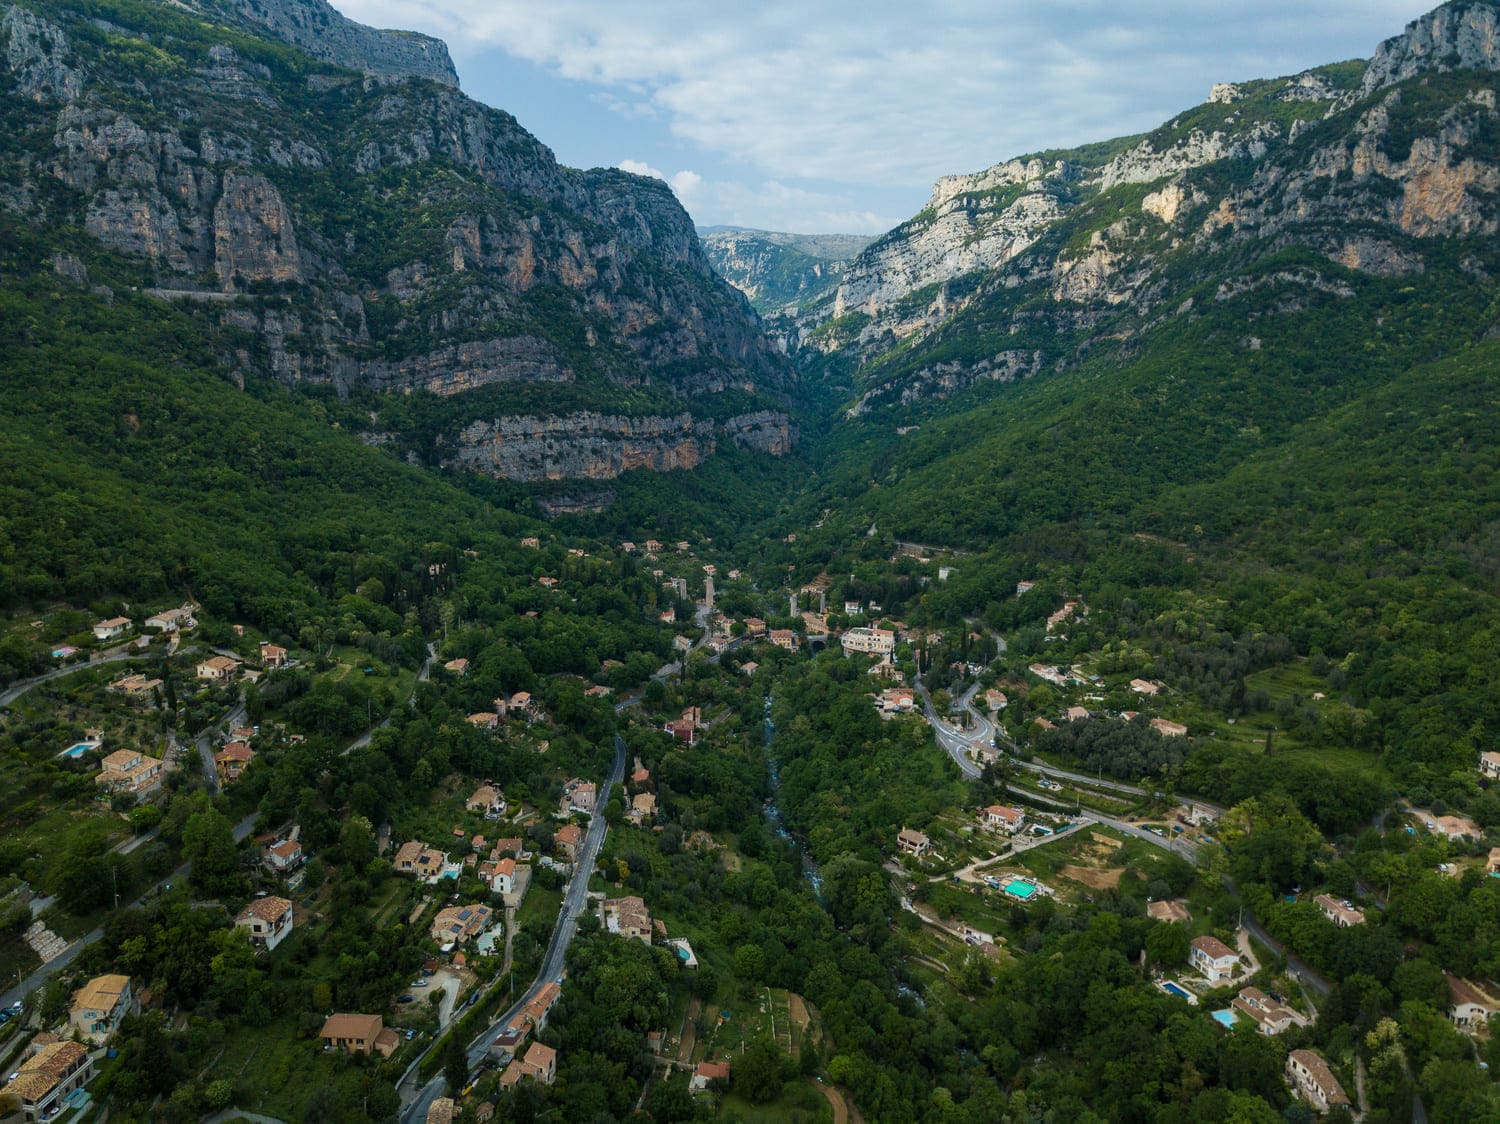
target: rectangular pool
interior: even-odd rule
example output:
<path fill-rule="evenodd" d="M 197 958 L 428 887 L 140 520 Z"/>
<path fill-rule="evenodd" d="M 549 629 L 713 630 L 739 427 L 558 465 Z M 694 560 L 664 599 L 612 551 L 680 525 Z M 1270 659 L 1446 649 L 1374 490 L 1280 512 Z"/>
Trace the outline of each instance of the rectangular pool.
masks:
<path fill-rule="evenodd" d="M 67 758 L 71 760 L 75 760 L 82 757 L 86 752 L 96 747 L 96 743 L 90 742 L 79 742 L 63 750 L 58 756 Z"/>
<path fill-rule="evenodd" d="M 1218 1023 L 1226 1028 L 1232 1028 L 1236 1021 L 1236 1016 L 1233 1010 L 1225 1008 L 1211 1012 L 1211 1017 Z"/>
<path fill-rule="evenodd" d="M 1161 985 L 1162 989 L 1169 994 L 1185 999 L 1192 998 L 1191 994 L 1175 982 L 1169 981 L 1164 981 Z"/>

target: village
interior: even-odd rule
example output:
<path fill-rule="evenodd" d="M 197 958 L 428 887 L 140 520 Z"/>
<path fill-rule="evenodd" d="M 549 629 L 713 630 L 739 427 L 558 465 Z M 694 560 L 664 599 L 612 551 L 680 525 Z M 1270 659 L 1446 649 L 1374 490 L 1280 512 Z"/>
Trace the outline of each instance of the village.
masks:
<path fill-rule="evenodd" d="M 200 627 L 197 605 L 97 620 L 87 641 L 52 648 L 56 668 L 4 692 L 11 713 L 42 697 L 68 714 L 46 766 L 87 780 L 117 883 L 132 853 L 146 855 L 168 802 L 198 791 L 235 817 L 224 880 L 240 897 L 210 896 L 251 955 L 273 963 L 337 924 L 327 870 L 357 853 L 367 865 L 365 923 L 397 931 L 401 971 L 382 1006 L 320 1012 L 320 1053 L 389 1064 L 404 1117 L 449 1124 L 470 1110 L 481 1121 L 521 1082 L 551 1088 L 566 1062 L 549 1022 L 570 993 L 567 970 L 529 983 L 550 946 L 579 927 L 660 951 L 684 978 L 732 975 L 707 929 L 655 911 L 631 864 L 667 840 L 733 876 L 747 860 L 733 833 L 698 829 L 682 794 L 681 755 L 727 753 L 752 731 L 745 720 L 780 676 L 816 658 L 837 658 L 862 677 L 867 704 L 880 721 L 939 748 L 973 789 L 972 800 L 891 830 L 882 848 L 917 979 L 957 988 L 1024 955 L 1014 937 L 1062 910 L 1090 908 L 1120 894 L 1139 901 L 1154 927 L 1139 958 L 1155 989 L 1222 1028 L 1276 1037 L 1316 1025 L 1330 983 L 1252 919 L 1229 920 L 1215 879 L 1202 874 L 1240 824 L 1228 808 L 1113 778 L 1037 753 L 1058 730 L 1108 724 L 1159 746 L 1193 738 L 1192 704 L 1160 679 L 1101 669 L 1088 659 L 1043 660 L 1012 654 L 993 630 L 907 625 L 867 597 L 830 597 L 843 585 L 825 572 L 797 587 L 761 594 L 750 572 L 699 559 L 692 543 L 622 542 L 611 559 L 529 537 L 518 542 L 518 579 L 531 587 L 517 625 L 540 621 L 583 573 L 637 566 L 649 577 L 648 627 L 664 639 L 648 674 L 633 681 L 623 659 L 601 659 L 594 676 L 499 690 L 479 643 L 426 646 L 419 667 L 390 665 L 357 652 L 316 651 L 230 623 Z M 13 1075 L 3 1089 L 25 1121 L 91 1116 L 91 1080 L 109 1065 L 122 1026 L 163 1003 L 148 979 L 115 969 L 83 978 L 66 967 L 89 941 L 73 920 L 50 929 L 58 898 L 21 886 L 8 892 L 31 920 L 5 962 L 23 986 L 7 996 L 0 1046 Z M 304 713 L 264 702 L 278 686 L 308 674 L 331 685 L 353 683 L 398 716 L 424 696 L 458 717 L 465 760 L 527 764 L 486 772 L 426 770 L 424 803 L 383 819 L 362 816 L 318 828 L 312 843 L 296 802 L 274 801 L 277 775 L 320 739 Z M 654 1061 L 642 1094 L 679 1074 L 705 1105 L 729 1098 L 738 1057 L 764 1036 L 793 1060 L 827 1045 L 816 1007 L 794 991 L 742 982 L 731 1002 L 722 984 L 686 985 L 645 1040 Z M 1482 854 L 1483 829 L 1468 817 L 1410 804 L 1392 824 L 1450 845 L 1444 876 L 1500 875 L 1500 846 Z M 1317 1112 L 1357 1104 L 1327 1058 L 1301 1046 L 1286 1054 L 1286 1086 Z M 1488 980 L 1445 972 L 1449 1023 L 1486 1042 L 1500 993 Z M 1341 931 L 1369 923 L 1368 893 L 1312 888 L 1288 895 Z M 144 902 L 209 887 L 173 866 L 131 870 L 128 900 Z M 591 715 L 625 722 L 631 750 L 616 786 L 603 748 L 576 732 Z M 369 753 L 383 726 L 370 701 L 331 743 L 333 759 Z M 1058 647 L 1091 613 L 1082 597 L 1070 597 L 1041 617 L 1039 643 Z M 447 1042 L 472 1040 L 461 1088 L 435 1075 Z M 1500 754 L 1485 751 L 1475 765 L 1481 783 L 1500 781 Z M 845 1107 L 833 1085 L 811 1083 L 812 1103 Z M 948 582 L 961 562 L 926 567 L 920 584 Z M 38 1002 L 54 972 L 70 990 Z M 82 917 L 104 916 L 110 904 L 95 895 Z M 1020 581 L 1013 598 L 1033 597 L 1034 582 Z"/>

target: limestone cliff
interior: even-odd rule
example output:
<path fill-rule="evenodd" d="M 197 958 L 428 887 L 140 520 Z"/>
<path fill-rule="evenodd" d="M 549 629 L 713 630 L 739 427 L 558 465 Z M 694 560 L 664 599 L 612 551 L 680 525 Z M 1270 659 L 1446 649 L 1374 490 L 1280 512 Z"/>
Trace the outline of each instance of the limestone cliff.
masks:
<path fill-rule="evenodd" d="M 1500 229 L 1500 5 L 1491 0 L 1455 0 L 1411 24 L 1404 34 L 1382 44 L 1370 63 L 1338 64 L 1282 79 L 1215 85 L 1208 100 L 1148 134 L 1051 155 L 1008 160 L 976 174 L 939 179 L 923 212 L 868 246 L 823 300 L 771 321 L 789 351 L 806 362 L 836 351 L 859 364 L 846 411 L 854 417 L 960 393 L 977 383 L 1018 379 L 1068 367 L 1099 345 L 1128 353 L 1142 334 L 1178 316 L 1190 316 L 1202 290 L 1237 293 L 1240 275 L 1259 276 L 1259 260 L 1294 250 L 1316 254 L 1328 268 L 1274 272 L 1285 309 L 1323 298 L 1350 299 L 1339 270 L 1385 277 L 1419 274 L 1455 254 L 1451 241 L 1493 237 Z"/>
<path fill-rule="evenodd" d="M 747 296 L 753 306 L 764 313 L 786 310 L 818 298 L 841 277 L 849 261 L 873 239 L 859 235 L 826 235 L 812 236 L 734 228 L 717 228 L 701 232 L 702 243 L 715 271 Z"/>
<path fill-rule="evenodd" d="M 471 391 L 485 391 L 466 420 L 491 422 L 504 387 L 569 386 L 562 414 L 596 403 L 606 415 L 634 395 L 651 415 L 681 409 L 686 401 L 734 393 L 736 405 L 708 411 L 723 417 L 747 402 L 782 409 L 795 393 L 795 375 L 741 295 L 716 276 L 686 212 L 663 182 L 616 171 L 567 169 L 511 116 L 463 96 L 443 44 L 420 36 L 364 28 L 317 0 L 199 0 L 190 13 L 166 3 L 121 7 L 103 24 L 67 0 L 0 1 L 0 96 L 30 108 L 13 116 L 19 176 L 0 184 L 0 201 L 39 224 L 78 224 L 106 250 L 138 260 L 148 270 L 147 292 L 196 309 L 237 382 L 260 377 L 387 393 L 430 392 L 452 400 L 449 422 L 460 424 Z M 529 391 L 517 409 L 530 417 L 547 408 Z"/>

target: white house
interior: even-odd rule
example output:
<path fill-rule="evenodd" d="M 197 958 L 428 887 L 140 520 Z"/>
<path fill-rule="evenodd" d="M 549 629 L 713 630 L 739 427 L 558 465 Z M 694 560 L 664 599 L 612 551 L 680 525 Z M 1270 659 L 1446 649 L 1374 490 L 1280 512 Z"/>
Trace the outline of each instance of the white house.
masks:
<path fill-rule="evenodd" d="M 1481 754 L 1479 769 L 1482 775 L 1492 779 L 1500 779 L 1500 752 L 1488 751 Z"/>
<path fill-rule="evenodd" d="M 845 654 L 876 654 L 888 656 L 894 652 L 895 636 L 893 631 L 875 628 L 860 627 L 847 630 L 840 639 Z"/>
<path fill-rule="evenodd" d="M 1334 1105 L 1350 1105 L 1350 1100 L 1322 1057 L 1312 1050 L 1300 1049 L 1291 1052 L 1288 1057 L 1285 1072 L 1295 1094 L 1308 1102 L 1320 1113 L 1325 1113 Z"/>
<path fill-rule="evenodd" d="M 145 621 L 146 628 L 159 632 L 172 632 L 193 629 L 196 624 L 191 608 L 185 606 L 155 614 Z"/>
<path fill-rule="evenodd" d="M 1012 834 L 1021 829 L 1025 822 L 1025 814 L 1018 809 L 999 805 L 994 805 L 985 808 L 982 813 L 982 818 L 986 827 L 1002 830 Z"/>
<path fill-rule="evenodd" d="M 235 925 L 248 931 L 251 941 L 257 948 L 272 952 L 293 929 L 294 924 L 292 903 L 288 899 L 272 896 L 252 900 L 236 917 Z"/>
<path fill-rule="evenodd" d="M 93 627 L 93 634 L 98 641 L 107 641 L 118 637 L 130 631 L 131 627 L 131 622 L 129 618 L 117 617 L 97 622 Z"/>
<path fill-rule="evenodd" d="M 1485 1026 L 1490 1018 L 1500 1012 L 1500 1001 L 1470 980 L 1459 978 L 1450 974 L 1446 977 L 1450 995 L 1449 1017 L 1458 1028 L 1468 1034 L 1473 1034 Z"/>
<path fill-rule="evenodd" d="M 1190 943 L 1190 961 L 1210 982 L 1216 983 L 1222 980 L 1232 979 L 1239 969 L 1239 960 L 1236 952 L 1212 935 L 1195 937 Z"/>

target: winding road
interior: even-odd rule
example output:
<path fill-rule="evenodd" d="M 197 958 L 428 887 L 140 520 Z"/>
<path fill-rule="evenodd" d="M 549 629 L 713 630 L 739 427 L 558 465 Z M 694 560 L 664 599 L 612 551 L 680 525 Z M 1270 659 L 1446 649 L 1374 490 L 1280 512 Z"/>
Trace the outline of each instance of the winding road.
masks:
<path fill-rule="evenodd" d="M 592 817 L 572 876 L 567 885 L 558 919 L 537 976 L 526 992 L 471 1041 L 466 1051 L 471 1070 L 486 1058 L 489 1045 L 510 1021 L 547 983 L 562 980 L 566 951 L 577 932 L 577 923 L 587 903 L 588 884 L 607 830 L 606 821 L 602 811 Z M 445 1078 L 439 1073 L 421 1087 L 401 1114 L 403 1124 L 414 1124 L 425 1121 L 429 1106 L 444 1092 Z M 596 807 L 602 810 L 609 800 L 613 787 L 623 782 L 627 753 L 625 740 L 617 734 L 615 738 L 615 755 L 610 773 L 599 795 Z"/>

